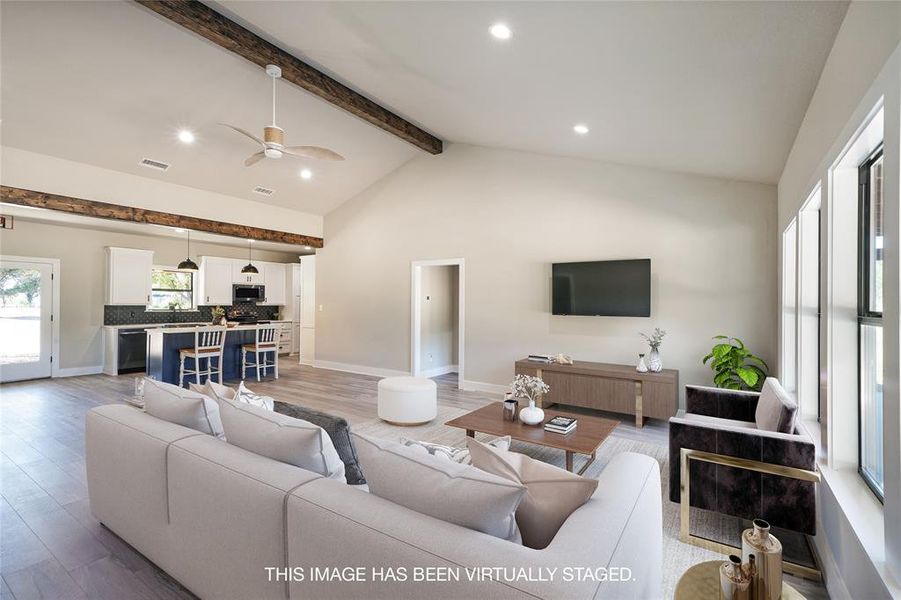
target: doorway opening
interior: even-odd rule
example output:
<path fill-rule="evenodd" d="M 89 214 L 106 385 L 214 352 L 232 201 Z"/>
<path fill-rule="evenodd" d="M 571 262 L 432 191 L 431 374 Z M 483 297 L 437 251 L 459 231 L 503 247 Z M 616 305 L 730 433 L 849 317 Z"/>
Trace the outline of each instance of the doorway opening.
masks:
<path fill-rule="evenodd" d="M 57 365 L 53 363 L 58 343 L 58 322 L 53 315 L 58 314 L 59 292 L 58 282 L 59 260 L 52 259 L 6 256 L 0 256 L 0 382 L 8 382 L 49 377 L 56 373 Z"/>
<path fill-rule="evenodd" d="M 413 376 L 439 378 L 439 382 L 449 384 L 463 390 L 464 374 L 464 294 L 465 268 L 464 259 L 439 259 L 412 262 L 412 299 L 411 372 Z"/>

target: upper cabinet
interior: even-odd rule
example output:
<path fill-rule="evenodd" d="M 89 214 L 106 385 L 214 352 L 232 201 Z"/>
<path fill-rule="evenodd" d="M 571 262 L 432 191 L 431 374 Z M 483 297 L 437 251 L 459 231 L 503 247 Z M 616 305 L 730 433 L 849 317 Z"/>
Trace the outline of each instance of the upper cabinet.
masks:
<path fill-rule="evenodd" d="M 266 300 L 260 304 L 273 305 L 284 305 L 287 303 L 286 280 L 286 265 L 281 263 L 275 263 L 261 262 L 257 266 L 262 276 L 262 284 L 265 285 L 265 292 Z"/>
<path fill-rule="evenodd" d="M 107 278 L 106 305 L 148 305 L 150 301 L 152 268 L 153 264 L 153 252 L 148 250 L 111 247 L 107 247 Z"/>
<path fill-rule="evenodd" d="M 234 259 L 205 256 L 201 258 L 200 270 L 197 277 L 198 285 L 198 305 L 231 305 L 233 297 L 232 287 Z"/>
<path fill-rule="evenodd" d="M 242 273 L 241 271 L 247 263 L 240 259 L 231 259 L 232 267 L 232 281 L 237 284 L 247 284 L 260 285 L 264 284 L 262 264 L 258 261 L 253 263 L 255 267 L 259 270 L 259 273 Z"/>

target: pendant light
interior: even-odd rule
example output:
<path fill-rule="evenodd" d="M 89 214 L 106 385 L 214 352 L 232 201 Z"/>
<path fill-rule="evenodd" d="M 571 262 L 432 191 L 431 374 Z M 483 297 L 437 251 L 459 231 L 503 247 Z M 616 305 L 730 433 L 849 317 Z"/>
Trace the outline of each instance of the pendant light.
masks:
<path fill-rule="evenodd" d="M 252 247 L 251 245 L 253 240 L 248 240 L 249 263 L 241 269 L 241 273 L 246 274 L 255 274 L 259 273 L 258 269 L 252 263 Z"/>
<path fill-rule="evenodd" d="M 181 270 L 194 271 L 198 271 L 199 269 L 198 265 L 190 258 L 190 230 L 187 231 L 188 247 L 188 251 L 187 258 L 178 264 L 177 269 Z"/>

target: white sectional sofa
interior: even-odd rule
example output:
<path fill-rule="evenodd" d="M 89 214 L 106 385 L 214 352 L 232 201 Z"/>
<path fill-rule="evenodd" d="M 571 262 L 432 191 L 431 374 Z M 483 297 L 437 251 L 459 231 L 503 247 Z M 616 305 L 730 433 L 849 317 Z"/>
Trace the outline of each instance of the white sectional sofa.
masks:
<path fill-rule="evenodd" d="M 126 405 L 110 405 L 91 409 L 86 418 L 86 458 L 91 510 L 98 520 L 203 599 L 368 598 L 488 599 L 493 598 L 661 598 L 662 522 L 659 465 L 649 457 L 628 452 L 615 457 L 601 474 L 595 495 L 569 517 L 546 550 L 535 550 L 426 516 L 337 481 L 245 451 L 213 437 L 153 417 Z M 468 581 L 466 568 L 504 567 L 507 575 L 528 577 L 514 581 Z M 430 579 L 460 576 L 461 581 L 414 581 L 415 567 L 447 567 L 431 571 Z M 277 581 L 271 568 L 289 567 L 304 575 L 304 581 Z M 377 572 L 399 574 L 404 567 L 407 581 L 374 581 Z M 325 568 L 317 574 L 342 577 L 345 581 L 310 581 L 315 567 Z M 598 581 L 599 576 L 623 577 L 631 572 L 631 581 Z M 564 581 L 567 567 L 573 581 Z M 549 582 L 549 569 L 557 569 Z M 362 575 L 362 581 L 346 581 Z"/>

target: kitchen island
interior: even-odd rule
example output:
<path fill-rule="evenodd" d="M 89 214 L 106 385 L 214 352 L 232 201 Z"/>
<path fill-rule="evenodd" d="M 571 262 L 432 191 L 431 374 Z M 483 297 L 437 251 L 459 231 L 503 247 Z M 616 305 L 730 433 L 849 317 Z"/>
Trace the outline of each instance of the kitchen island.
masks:
<path fill-rule="evenodd" d="M 199 326 L 193 325 L 169 325 L 147 328 L 147 351 L 146 370 L 147 376 L 157 380 L 178 385 L 180 359 L 179 350 L 183 348 L 194 348 L 195 332 Z M 222 360 L 222 370 L 223 380 L 239 380 L 241 376 L 241 345 L 255 342 L 255 332 L 257 325 L 250 324 L 242 325 L 229 326 L 226 332 Z M 195 376 L 185 376 L 185 385 L 195 381 Z M 256 377 L 256 368 L 248 370 L 248 377 Z M 202 359 L 202 365 L 206 368 L 206 359 Z M 205 375 L 201 374 L 201 383 L 205 381 Z M 194 360 L 186 359 L 189 364 Z"/>

